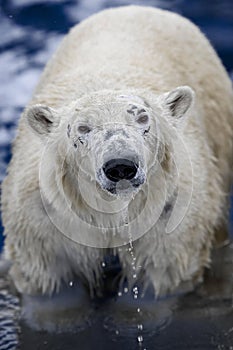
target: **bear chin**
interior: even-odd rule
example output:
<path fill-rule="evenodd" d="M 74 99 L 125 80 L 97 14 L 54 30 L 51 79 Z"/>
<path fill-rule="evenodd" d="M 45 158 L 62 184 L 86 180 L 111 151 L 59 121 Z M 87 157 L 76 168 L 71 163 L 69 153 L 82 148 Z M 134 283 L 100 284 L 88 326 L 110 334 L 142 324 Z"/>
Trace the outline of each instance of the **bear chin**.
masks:
<path fill-rule="evenodd" d="M 102 190 L 115 197 L 115 196 L 124 198 L 127 197 L 134 195 L 139 191 L 141 184 L 139 183 L 132 184 L 130 181 L 124 180 L 122 180 L 118 182 L 118 183 L 111 186 L 103 187 L 100 185 L 98 186 L 100 186 Z"/>

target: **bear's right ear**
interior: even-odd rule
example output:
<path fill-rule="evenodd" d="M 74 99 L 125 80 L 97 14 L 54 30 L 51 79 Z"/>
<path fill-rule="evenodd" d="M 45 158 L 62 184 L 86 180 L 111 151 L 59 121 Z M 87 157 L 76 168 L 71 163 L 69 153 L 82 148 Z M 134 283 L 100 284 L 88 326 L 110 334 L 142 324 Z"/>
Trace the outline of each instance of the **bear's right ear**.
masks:
<path fill-rule="evenodd" d="M 163 96 L 163 106 L 168 113 L 169 117 L 173 117 L 173 120 L 177 120 L 182 119 L 193 103 L 195 94 L 193 90 L 188 86 L 180 86 L 167 93 L 166 92 Z"/>
<path fill-rule="evenodd" d="M 42 136 L 44 135 L 48 135 L 57 124 L 56 111 L 51 108 L 50 108 L 45 105 L 38 104 L 28 108 L 26 111 L 26 118 L 29 125 L 36 133 Z"/>

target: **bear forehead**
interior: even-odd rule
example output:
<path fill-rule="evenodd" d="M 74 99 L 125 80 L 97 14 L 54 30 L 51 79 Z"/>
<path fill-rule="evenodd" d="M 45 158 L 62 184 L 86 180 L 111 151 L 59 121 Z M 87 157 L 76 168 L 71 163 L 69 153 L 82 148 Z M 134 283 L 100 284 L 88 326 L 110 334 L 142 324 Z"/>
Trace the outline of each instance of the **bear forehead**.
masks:
<path fill-rule="evenodd" d="M 117 104 L 134 103 L 138 105 L 143 105 L 147 106 L 147 104 L 143 97 L 142 97 L 138 95 L 139 91 L 125 91 L 127 92 L 121 91 L 111 91 L 107 90 L 107 91 L 94 92 L 87 95 L 82 96 L 77 102 L 77 107 L 83 108 L 87 108 L 93 106 L 102 106 L 111 104 L 115 105 Z"/>
<path fill-rule="evenodd" d="M 136 111 L 141 109 L 150 107 L 146 101 L 143 98 L 136 95 L 130 95 L 122 94 L 115 96 L 107 96 L 102 97 L 100 96 L 96 96 L 90 99 L 85 99 L 77 103 L 75 107 L 75 112 L 92 112 L 92 113 L 106 110 L 110 111 L 125 110 L 132 114 L 132 110 L 134 110 L 134 115 Z"/>
<path fill-rule="evenodd" d="M 148 103 L 141 97 L 136 94 L 130 93 L 119 93 L 110 93 L 98 94 L 94 93 L 88 96 L 85 96 L 75 103 L 74 113 L 72 113 L 72 122 L 78 121 L 85 123 L 100 123 L 113 122 L 113 118 L 117 122 L 130 122 L 130 119 L 133 123 L 134 118 L 140 116 L 138 115 L 147 114 L 151 109 Z M 128 116 L 130 118 L 128 121 Z"/>

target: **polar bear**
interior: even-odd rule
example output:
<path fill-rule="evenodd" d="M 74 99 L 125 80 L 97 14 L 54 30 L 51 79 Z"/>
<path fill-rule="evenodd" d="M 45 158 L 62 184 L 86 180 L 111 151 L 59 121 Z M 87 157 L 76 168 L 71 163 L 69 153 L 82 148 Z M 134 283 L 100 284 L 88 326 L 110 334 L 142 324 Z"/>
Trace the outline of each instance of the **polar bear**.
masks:
<path fill-rule="evenodd" d="M 2 188 L 2 215 L 6 238 L 4 252 L 6 258 L 12 262 L 10 274 L 19 292 L 30 294 L 48 294 L 59 291 L 60 286 L 76 276 L 85 280 L 93 291 L 101 286 L 102 264 L 106 255 L 113 251 L 118 256 L 122 269 L 122 276 L 131 284 L 142 282 L 144 286 L 152 285 L 156 296 L 172 292 L 183 283 L 200 281 L 205 267 L 209 266 L 211 248 L 217 234 L 224 231 L 227 213 L 232 171 L 233 100 L 232 85 L 218 57 L 208 41 L 194 24 L 177 14 L 151 7 L 129 6 L 104 11 L 94 15 L 73 28 L 63 41 L 54 56 L 47 65 L 30 103 L 22 114 L 13 148 L 13 155 Z M 134 267 L 137 273 L 132 275 L 132 258 Z"/>

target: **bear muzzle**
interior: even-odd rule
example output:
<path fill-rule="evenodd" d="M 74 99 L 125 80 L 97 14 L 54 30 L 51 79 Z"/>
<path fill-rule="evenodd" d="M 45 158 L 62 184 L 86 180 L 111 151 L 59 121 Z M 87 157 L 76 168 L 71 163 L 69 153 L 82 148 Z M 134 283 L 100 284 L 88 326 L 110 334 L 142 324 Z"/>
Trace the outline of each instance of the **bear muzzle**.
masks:
<path fill-rule="evenodd" d="M 106 161 L 101 168 L 97 171 L 97 180 L 103 190 L 105 190 L 113 194 L 124 194 L 126 195 L 136 191 L 145 181 L 146 177 L 145 172 L 140 165 L 138 158 L 132 158 L 113 158 Z"/>
<path fill-rule="evenodd" d="M 114 182 L 118 182 L 121 180 L 132 180 L 135 176 L 137 172 L 138 166 L 138 164 L 128 159 L 120 158 L 115 158 L 117 159 L 112 159 L 106 162 L 103 166 L 103 170 L 105 175 L 110 181 Z"/>

